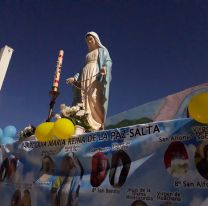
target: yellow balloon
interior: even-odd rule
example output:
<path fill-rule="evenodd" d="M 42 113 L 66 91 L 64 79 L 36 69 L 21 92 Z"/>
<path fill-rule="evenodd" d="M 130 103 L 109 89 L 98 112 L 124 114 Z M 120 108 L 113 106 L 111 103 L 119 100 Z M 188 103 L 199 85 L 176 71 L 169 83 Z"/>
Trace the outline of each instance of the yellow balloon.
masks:
<path fill-rule="evenodd" d="M 200 93 L 192 97 L 190 101 L 188 106 L 188 110 L 190 117 L 197 121 L 201 123 L 208 124 L 208 93 L 207 93 L 203 92 L 205 93 Z"/>
<path fill-rule="evenodd" d="M 69 119 L 63 118 L 61 118 L 57 120 L 54 124 L 53 131 L 53 135 L 60 139 L 65 139 L 69 138 L 74 134 L 75 130 L 74 124 Z"/>
<path fill-rule="evenodd" d="M 38 126 L 35 131 L 35 135 L 39 142 L 40 141 L 48 141 L 52 140 L 52 130 L 54 126 L 54 122 L 45 122 L 39 125 Z"/>

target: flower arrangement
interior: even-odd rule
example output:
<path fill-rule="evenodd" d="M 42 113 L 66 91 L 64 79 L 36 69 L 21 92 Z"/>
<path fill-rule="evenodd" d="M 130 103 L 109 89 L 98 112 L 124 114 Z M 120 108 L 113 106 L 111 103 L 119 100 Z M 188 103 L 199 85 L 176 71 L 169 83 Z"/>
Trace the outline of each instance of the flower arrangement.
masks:
<path fill-rule="evenodd" d="M 73 123 L 74 125 L 78 125 L 86 129 L 84 130 L 88 132 L 92 131 L 92 129 L 87 120 L 88 113 L 84 111 L 83 104 L 81 103 L 79 103 L 75 106 L 71 106 L 73 107 L 67 106 L 65 104 L 61 104 L 60 107 L 60 114 L 56 114 L 55 117 L 56 119 L 61 118 L 65 118 L 70 119 Z"/>
<path fill-rule="evenodd" d="M 35 130 L 36 128 L 31 124 L 30 124 L 22 130 L 20 131 L 19 136 L 20 140 L 23 140 L 35 134 Z"/>

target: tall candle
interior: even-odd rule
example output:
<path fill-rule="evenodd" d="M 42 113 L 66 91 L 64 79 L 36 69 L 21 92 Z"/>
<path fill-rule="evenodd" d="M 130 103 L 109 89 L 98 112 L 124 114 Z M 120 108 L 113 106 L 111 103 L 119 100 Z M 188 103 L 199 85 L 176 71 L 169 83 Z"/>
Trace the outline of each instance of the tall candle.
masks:
<path fill-rule="evenodd" d="M 52 86 L 53 91 L 58 91 L 59 82 L 60 78 L 61 69 L 63 60 L 64 51 L 62 50 L 60 50 L 59 53 L 57 62 L 55 74 L 54 76 L 53 87 Z"/>

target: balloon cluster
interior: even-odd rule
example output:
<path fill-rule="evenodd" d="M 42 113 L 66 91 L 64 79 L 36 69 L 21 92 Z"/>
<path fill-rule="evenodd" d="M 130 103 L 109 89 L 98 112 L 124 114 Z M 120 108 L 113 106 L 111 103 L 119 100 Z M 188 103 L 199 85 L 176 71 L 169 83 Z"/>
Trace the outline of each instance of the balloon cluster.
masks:
<path fill-rule="evenodd" d="M 7 126 L 3 129 L 0 128 L 0 144 L 13 144 L 11 143 L 15 142 L 15 138 L 17 131 L 16 127 L 12 125 L 9 125 Z"/>
<path fill-rule="evenodd" d="M 45 122 L 41 124 L 37 127 L 35 131 L 35 135 L 39 142 L 40 141 L 49 141 L 56 137 L 60 139 L 65 139 L 69 138 L 74 134 L 75 130 L 74 124 L 68 119 L 64 118 L 60 118 L 55 122 Z"/>

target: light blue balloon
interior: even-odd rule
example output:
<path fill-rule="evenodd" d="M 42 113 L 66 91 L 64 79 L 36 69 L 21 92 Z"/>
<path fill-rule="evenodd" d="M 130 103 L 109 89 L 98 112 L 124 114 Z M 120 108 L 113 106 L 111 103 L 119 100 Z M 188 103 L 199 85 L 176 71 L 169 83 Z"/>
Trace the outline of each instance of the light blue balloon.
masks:
<path fill-rule="evenodd" d="M 6 126 L 4 129 L 4 133 L 3 131 L 5 137 L 15 137 L 15 136 L 17 132 L 16 126 L 15 128 L 13 125 L 8 125 L 10 126 Z"/>
<path fill-rule="evenodd" d="M 15 140 L 13 138 L 9 137 L 4 137 L 0 139 L 1 144 L 11 144 L 15 142 Z"/>
<path fill-rule="evenodd" d="M 3 135 L 3 131 L 0 127 L 0 138 L 3 138 L 4 134 Z"/>

